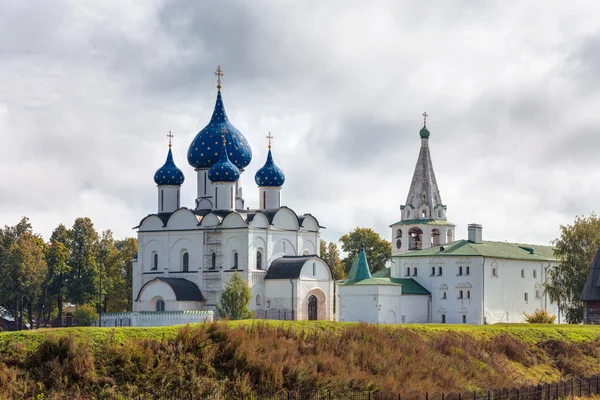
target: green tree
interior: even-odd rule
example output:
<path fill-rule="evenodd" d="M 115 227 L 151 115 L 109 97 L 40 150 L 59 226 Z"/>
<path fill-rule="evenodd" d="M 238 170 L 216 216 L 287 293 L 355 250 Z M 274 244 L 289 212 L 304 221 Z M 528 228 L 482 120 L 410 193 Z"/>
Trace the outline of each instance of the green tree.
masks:
<path fill-rule="evenodd" d="M 109 302 L 108 307 L 108 311 L 128 310 L 132 310 L 132 286 L 133 278 L 132 261 L 137 256 L 138 250 L 137 239 L 133 238 L 127 238 L 116 241 L 116 246 L 119 251 L 119 271 L 121 278 L 118 285 L 115 285 L 115 291 L 120 293 L 118 297 L 120 303 L 116 301 L 113 303 Z"/>
<path fill-rule="evenodd" d="M 391 257 L 391 243 L 383 238 L 373 230 L 369 228 L 361 228 L 357 227 L 354 231 L 344 235 L 339 239 L 342 244 L 342 249 L 348 256 L 343 259 L 344 270 L 346 275 L 349 273 L 354 256 L 359 254 L 361 249 L 361 245 L 364 244 L 366 253 L 372 273 L 376 272 L 384 268 L 386 263 Z"/>
<path fill-rule="evenodd" d="M 99 291 L 99 267 L 98 263 L 99 249 L 99 238 L 91 220 L 88 218 L 77 218 L 72 228 L 69 232 L 69 245 L 70 255 L 69 264 L 71 267 L 71 273 L 68 279 L 68 298 L 71 303 L 78 304 L 97 304 Z"/>
<path fill-rule="evenodd" d="M 340 257 L 340 253 L 336 243 L 332 242 L 328 243 L 322 240 L 320 242 L 320 256 L 328 263 L 331 268 L 333 275 L 333 280 L 339 280 L 347 278 L 347 273 L 345 272 L 344 265 Z"/>
<path fill-rule="evenodd" d="M 49 320 L 53 309 L 52 304 L 55 304 L 58 311 L 58 319 L 60 326 L 62 323 L 63 300 L 66 293 L 66 288 L 65 279 L 71 271 L 68 261 L 70 256 L 69 251 L 65 244 L 57 240 L 53 240 L 47 247 L 46 252 L 46 260 L 48 267 L 46 279 L 43 286 L 43 295 L 40 303 L 40 307 L 38 325 L 44 313 L 44 309 L 46 309 L 46 320 Z M 53 303 L 54 299 L 56 299 L 56 303 Z"/>
<path fill-rule="evenodd" d="M 561 233 L 560 237 L 553 241 L 555 248 L 554 253 L 559 262 L 558 266 L 548 271 L 549 278 L 546 289 L 552 301 L 559 301 L 560 311 L 564 313 L 568 323 L 580 323 L 583 319 L 583 304 L 581 300 L 581 294 L 588 274 L 591 268 L 594 257 L 600 245 L 600 220 L 593 212 L 589 217 L 577 216 L 572 225 L 561 225 L 560 229 Z"/>
<path fill-rule="evenodd" d="M 221 318 L 227 318 L 234 320 L 248 319 L 252 317 L 252 314 L 249 309 L 249 305 L 251 298 L 251 291 L 247 284 L 237 272 L 226 282 L 225 288 L 220 297 L 219 303 L 216 307 Z"/>
<path fill-rule="evenodd" d="M 94 307 L 90 305 L 86 304 L 84 305 L 78 305 L 74 313 L 74 317 L 76 318 L 76 322 L 78 326 L 90 326 L 94 321 L 98 320 L 99 316 Z"/>

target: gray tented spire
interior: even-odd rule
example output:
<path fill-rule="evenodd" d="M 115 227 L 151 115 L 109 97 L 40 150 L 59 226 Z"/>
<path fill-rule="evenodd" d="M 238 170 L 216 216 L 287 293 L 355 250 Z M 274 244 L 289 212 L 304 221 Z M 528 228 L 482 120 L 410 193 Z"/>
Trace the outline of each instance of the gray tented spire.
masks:
<path fill-rule="evenodd" d="M 426 119 L 424 125 L 420 132 L 421 140 L 421 147 L 410 188 L 405 205 L 401 206 L 402 213 L 401 220 L 421 219 L 436 220 L 446 220 L 446 207 L 442 202 L 435 176 L 428 144 L 430 133 L 426 126 Z M 428 115 L 424 113 L 425 119 Z"/>

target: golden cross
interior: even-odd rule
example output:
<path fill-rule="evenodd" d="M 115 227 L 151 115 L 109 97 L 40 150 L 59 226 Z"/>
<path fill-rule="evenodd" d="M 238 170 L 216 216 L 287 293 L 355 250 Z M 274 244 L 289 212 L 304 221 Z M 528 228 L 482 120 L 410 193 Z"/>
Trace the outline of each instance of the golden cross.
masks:
<path fill-rule="evenodd" d="M 167 136 L 169 140 L 169 148 L 171 148 L 172 144 L 172 139 L 174 136 L 170 130 L 168 134 L 167 135 Z"/>
<path fill-rule="evenodd" d="M 424 125 L 426 125 L 426 121 L 428 116 L 427 112 L 425 112 L 422 114 L 424 118 Z"/>
<path fill-rule="evenodd" d="M 269 132 L 267 136 L 266 137 L 268 140 L 268 147 L 270 151 L 271 148 L 271 141 L 273 138 L 273 137 L 270 132 Z"/>
<path fill-rule="evenodd" d="M 221 65 L 219 65 L 214 73 L 215 76 L 217 76 L 217 88 L 220 89 L 221 89 L 221 79 L 224 75 L 220 66 Z"/>

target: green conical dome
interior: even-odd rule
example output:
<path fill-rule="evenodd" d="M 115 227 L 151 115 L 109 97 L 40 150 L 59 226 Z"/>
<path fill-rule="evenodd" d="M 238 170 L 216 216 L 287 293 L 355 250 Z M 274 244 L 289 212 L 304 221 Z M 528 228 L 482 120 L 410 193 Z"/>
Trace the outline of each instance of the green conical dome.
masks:
<path fill-rule="evenodd" d="M 428 139 L 430 135 L 430 133 L 425 124 L 422 129 L 420 131 L 420 137 Z"/>
<path fill-rule="evenodd" d="M 359 258 L 358 255 L 355 255 L 352 262 L 350 271 L 347 278 L 347 279 L 351 281 L 356 279 L 356 273 L 358 265 Z"/>

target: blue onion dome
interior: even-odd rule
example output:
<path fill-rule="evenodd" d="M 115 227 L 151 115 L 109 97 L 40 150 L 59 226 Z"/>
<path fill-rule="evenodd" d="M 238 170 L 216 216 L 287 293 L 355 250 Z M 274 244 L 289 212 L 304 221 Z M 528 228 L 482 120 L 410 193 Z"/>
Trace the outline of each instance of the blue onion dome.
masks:
<path fill-rule="evenodd" d="M 185 179 L 183 174 L 181 170 L 174 164 L 172 153 L 170 145 L 166 161 L 164 165 L 156 171 L 154 178 L 155 183 L 158 185 L 182 185 Z"/>
<path fill-rule="evenodd" d="M 259 187 L 279 187 L 283 185 L 285 181 L 285 176 L 281 168 L 276 165 L 273 160 L 271 150 L 269 149 L 266 163 L 262 168 L 258 170 L 255 176 L 255 181 Z"/>
<path fill-rule="evenodd" d="M 189 164 L 196 169 L 202 169 L 209 168 L 215 164 L 219 159 L 220 136 L 224 135 L 227 140 L 227 151 L 229 159 L 238 168 L 242 170 L 250 164 L 252 157 L 252 151 L 245 137 L 230 122 L 228 118 L 224 107 L 220 89 L 217 95 L 215 107 L 209 124 L 200 131 L 195 137 L 190 145 L 187 155 Z"/>
<path fill-rule="evenodd" d="M 227 151 L 226 141 L 227 140 L 223 139 L 223 143 L 221 147 L 220 157 L 216 163 L 212 165 L 208 171 L 208 177 L 211 182 L 223 183 L 228 182 L 235 182 L 239 179 L 240 173 L 238 168 L 230 160 L 228 156 Z"/>

